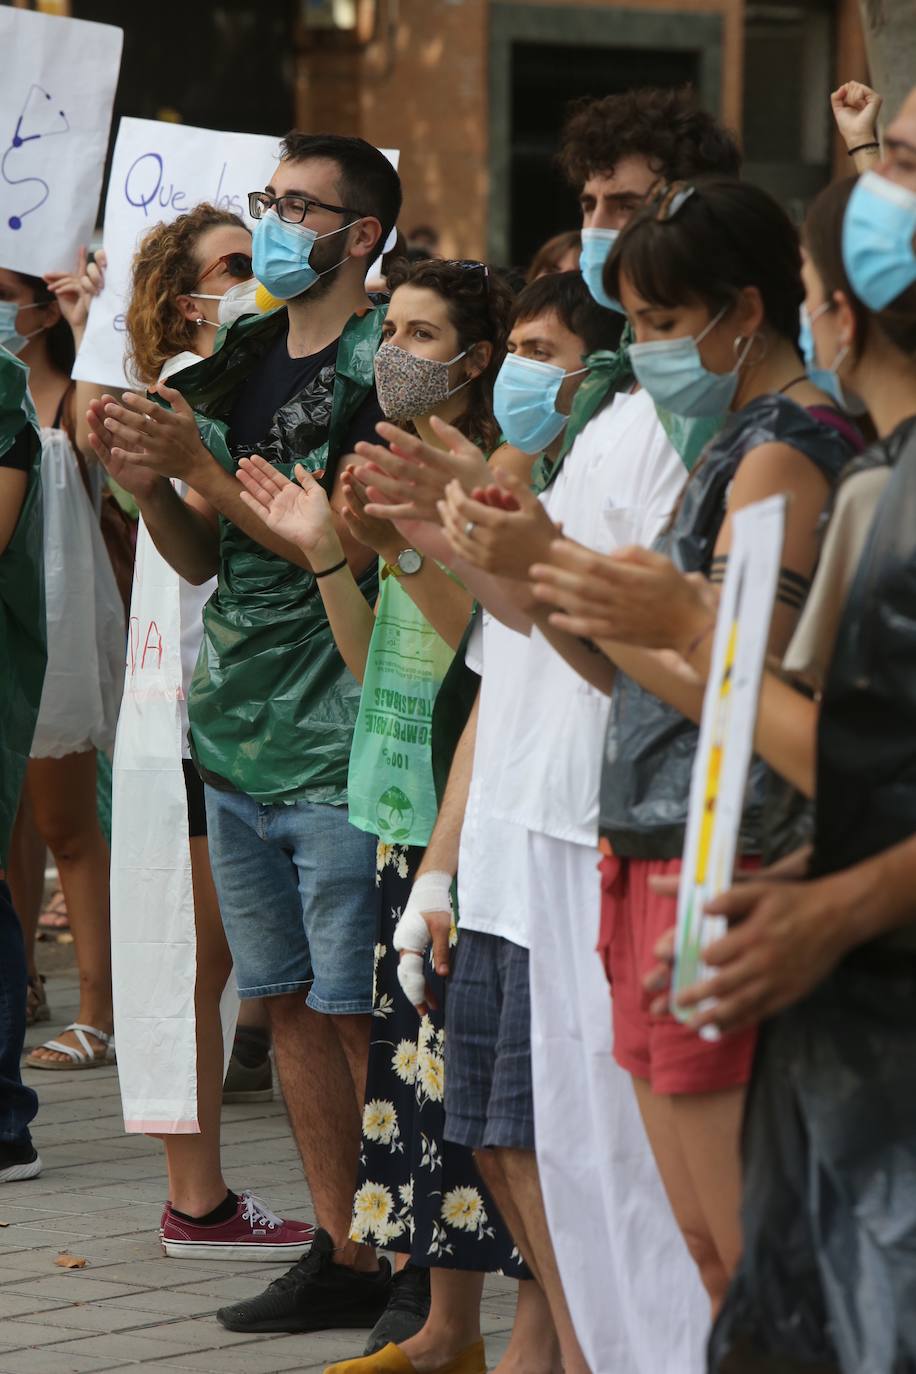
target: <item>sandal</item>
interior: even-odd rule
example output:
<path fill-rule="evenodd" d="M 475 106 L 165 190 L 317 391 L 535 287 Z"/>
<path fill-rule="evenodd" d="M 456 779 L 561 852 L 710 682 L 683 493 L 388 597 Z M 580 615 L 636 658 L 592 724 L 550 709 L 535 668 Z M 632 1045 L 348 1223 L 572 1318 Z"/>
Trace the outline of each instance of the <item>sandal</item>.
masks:
<path fill-rule="evenodd" d="M 40 915 L 38 921 L 38 939 L 55 939 L 70 932 L 70 926 L 65 899 L 61 888 L 56 888 Z"/>
<path fill-rule="evenodd" d="M 37 1051 L 33 1051 L 25 1060 L 26 1066 L 33 1069 L 56 1071 L 68 1071 L 106 1067 L 116 1063 L 113 1034 L 109 1035 L 91 1026 L 80 1023 L 72 1023 L 65 1027 L 62 1033 L 73 1032 L 81 1048 L 69 1046 L 58 1040 L 49 1040 L 37 1048 L 66 1055 L 72 1062 L 65 1063 L 36 1057 Z M 104 1054 L 96 1055 L 88 1039 L 89 1034 L 104 1046 Z"/>
<path fill-rule="evenodd" d="M 28 979 L 26 1014 L 26 1022 L 28 1026 L 41 1022 L 50 1021 L 51 1013 L 47 998 L 45 987 L 46 979 L 42 974 Z"/>

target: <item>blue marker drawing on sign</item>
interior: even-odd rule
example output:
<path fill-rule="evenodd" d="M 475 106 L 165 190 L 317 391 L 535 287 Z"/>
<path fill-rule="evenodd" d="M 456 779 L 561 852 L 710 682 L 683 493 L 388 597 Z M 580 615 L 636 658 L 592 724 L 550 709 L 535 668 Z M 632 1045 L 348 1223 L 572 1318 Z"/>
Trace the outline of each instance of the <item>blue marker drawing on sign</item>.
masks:
<path fill-rule="evenodd" d="M 0 159 L 0 174 L 9 186 L 33 186 L 38 199 L 8 219 L 8 227 L 16 231 L 22 228 L 24 218 L 40 208 L 50 198 L 50 189 L 45 179 L 37 175 L 11 176 L 7 166 L 8 158 L 26 145 L 41 139 L 66 134 L 70 128 L 66 113 L 62 110 L 52 110 L 52 95 L 34 82 L 29 89 L 16 122 L 12 139 Z"/>

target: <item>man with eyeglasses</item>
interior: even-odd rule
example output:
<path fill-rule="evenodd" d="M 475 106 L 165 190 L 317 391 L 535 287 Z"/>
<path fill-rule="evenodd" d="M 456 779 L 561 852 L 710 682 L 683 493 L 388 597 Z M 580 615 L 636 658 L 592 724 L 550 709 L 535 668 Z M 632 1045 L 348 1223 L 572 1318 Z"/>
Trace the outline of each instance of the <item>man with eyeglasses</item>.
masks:
<path fill-rule="evenodd" d="M 340 515 L 328 561 L 315 567 L 244 507 L 235 473 L 239 459 L 258 452 L 288 478 L 297 463 L 318 474 L 335 513 L 343 504 L 338 474 L 341 458 L 374 433 L 381 413 L 374 391 L 373 363 L 385 310 L 366 296 L 365 275 L 393 228 L 401 205 L 400 181 L 387 159 L 362 139 L 292 132 L 282 141 L 280 161 L 266 189 L 251 193 L 254 277 L 287 308 L 233 322 L 217 353 L 158 390 L 171 409 L 127 392 L 120 406 L 107 397 L 92 410 L 94 445 L 118 480 L 134 493 L 157 548 L 180 574 L 195 583 L 218 573 L 218 588 L 204 610 L 204 643 L 189 696 L 192 756 L 206 784 L 210 855 L 240 995 L 266 998 L 278 1071 L 320 1226 L 310 1253 L 261 1295 L 218 1312 L 224 1326 L 243 1331 L 299 1331 L 375 1324 L 389 1297 L 390 1266 L 349 1237 L 372 1006 L 375 842 L 347 822 L 347 763 L 361 688 L 338 655 L 316 583 L 349 565 L 370 604 L 377 593 L 376 555 L 351 538 Z M 178 477 L 192 490 L 182 503 L 167 479 Z"/>

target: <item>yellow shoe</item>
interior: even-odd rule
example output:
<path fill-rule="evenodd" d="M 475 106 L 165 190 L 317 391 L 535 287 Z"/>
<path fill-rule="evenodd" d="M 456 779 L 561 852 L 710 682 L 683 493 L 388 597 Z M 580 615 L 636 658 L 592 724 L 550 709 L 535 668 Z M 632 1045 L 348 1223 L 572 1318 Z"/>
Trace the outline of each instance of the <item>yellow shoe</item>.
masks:
<path fill-rule="evenodd" d="M 396 1344 L 389 1344 L 373 1355 L 336 1363 L 325 1368 L 324 1374 L 416 1374 L 415 1367 Z M 435 1374 L 487 1374 L 484 1343 L 481 1339 L 437 1370 Z"/>

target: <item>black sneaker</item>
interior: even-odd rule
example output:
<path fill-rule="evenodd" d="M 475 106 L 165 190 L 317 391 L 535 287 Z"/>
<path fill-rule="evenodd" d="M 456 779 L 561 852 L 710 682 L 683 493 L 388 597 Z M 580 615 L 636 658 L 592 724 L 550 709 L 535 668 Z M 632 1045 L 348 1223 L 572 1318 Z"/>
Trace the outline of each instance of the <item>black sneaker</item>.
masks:
<path fill-rule="evenodd" d="M 426 1322 L 430 1308 L 430 1269 L 409 1263 L 394 1274 L 391 1286 L 391 1294 L 387 1307 L 371 1332 L 363 1353 L 364 1357 L 372 1356 L 389 1343 L 399 1345 L 417 1333 Z"/>
<path fill-rule="evenodd" d="M 245 1332 L 304 1332 L 373 1326 L 385 1310 L 391 1291 L 391 1269 L 387 1260 L 381 1258 L 379 1270 L 373 1274 L 363 1274 L 333 1263 L 333 1240 L 325 1230 L 318 1229 L 308 1254 L 258 1296 L 250 1300 L 219 1309 L 216 1317 L 226 1329 Z"/>
<path fill-rule="evenodd" d="M 28 1135 L 24 1141 L 14 1142 L 0 1142 L 0 1184 L 36 1178 L 42 1173 L 42 1162 Z"/>

